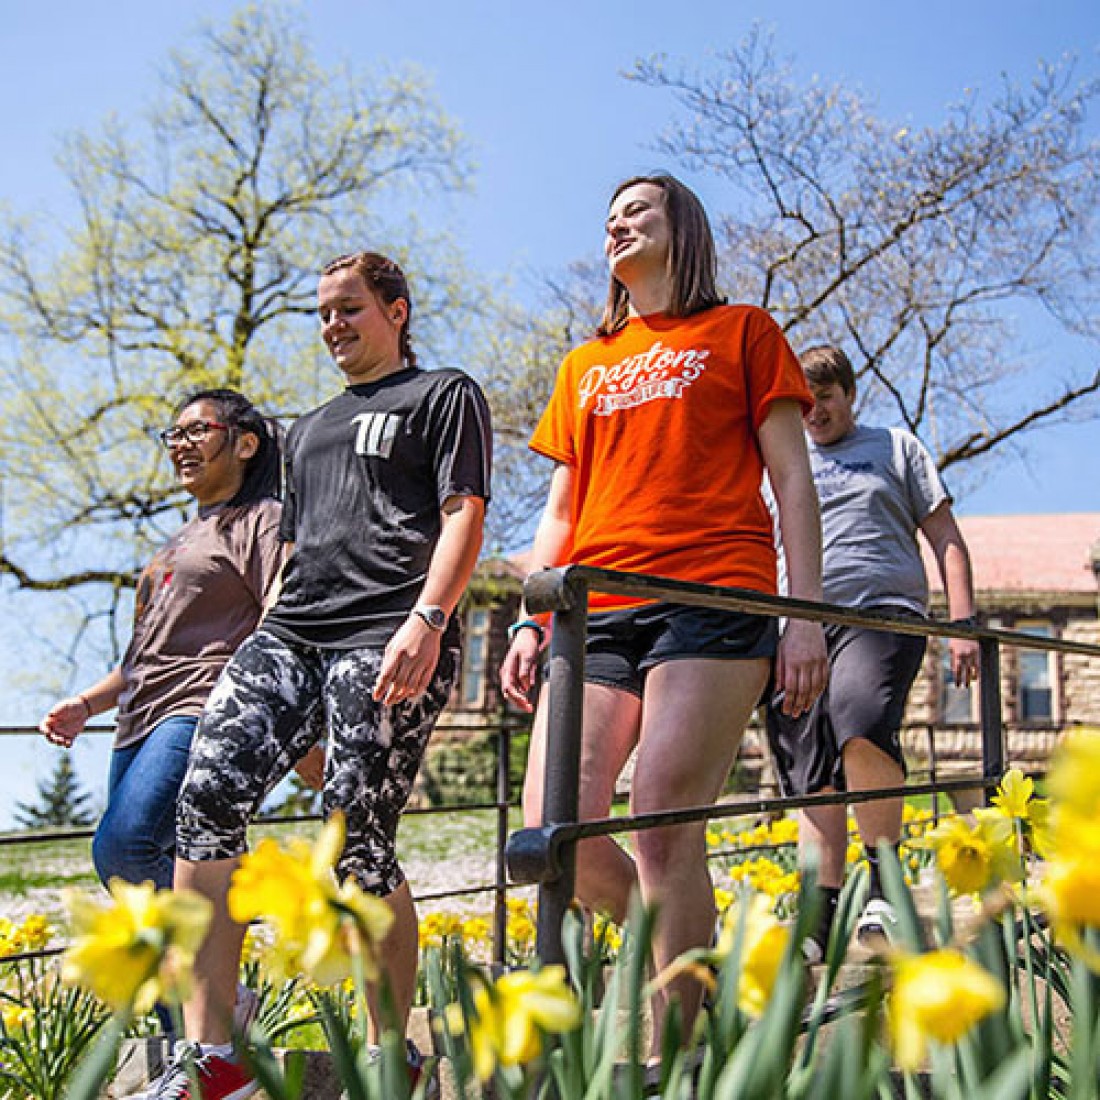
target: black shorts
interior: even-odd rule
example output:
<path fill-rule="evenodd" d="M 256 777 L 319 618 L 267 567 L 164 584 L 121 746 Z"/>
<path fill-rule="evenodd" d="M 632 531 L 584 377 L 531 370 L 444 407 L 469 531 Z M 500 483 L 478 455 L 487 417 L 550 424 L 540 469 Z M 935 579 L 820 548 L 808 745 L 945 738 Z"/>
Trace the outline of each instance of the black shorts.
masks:
<path fill-rule="evenodd" d="M 696 658 L 744 660 L 774 658 L 778 640 L 777 621 L 771 617 L 667 603 L 654 603 L 617 611 L 594 613 L 588 620 L 584 681 L 625 690 L 641 698 L 647 672 L 656 665 L 672 660 Z"/>
<path fill-rule="evenodd" d="M 825 629 L 829 659 L 829 679 L 826 689 L 807 713 L 796 719 L 785 715 L 775 703 L 767 705 L 767 731 L 781 789 L 785 795 L 813 794 L 829 786 L 839 791 L 846 790 L 842 760 L 843 745 L 860 736 L 880 748 L 906 771 L 899 735 L 909 691 L 921 665 L 927 644 L 925 636 L 897 634 L 873 629 L 827 624 Z M 893 615 L 906 614 L 891 608 Z"/>

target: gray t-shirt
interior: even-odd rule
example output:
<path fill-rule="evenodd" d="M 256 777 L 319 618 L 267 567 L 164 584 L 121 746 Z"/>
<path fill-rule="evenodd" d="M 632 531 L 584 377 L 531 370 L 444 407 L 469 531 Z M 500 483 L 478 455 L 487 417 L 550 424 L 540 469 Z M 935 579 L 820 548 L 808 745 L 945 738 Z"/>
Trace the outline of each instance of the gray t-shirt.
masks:
<path fill-rule="evenodd" d="M 929 452 L 914 435 L 901 429 L 857 426 L 852 433 L 836 443 L 821 447 L 808 440 L 813 477 L 820 497 L 823 537 L 823 589 L 826 602 L 855 607 L 904 607 L 923 615 L 927 611 L 928 583 L 917 539 L 917 528 L 936 507 L 950 499 Z"/>

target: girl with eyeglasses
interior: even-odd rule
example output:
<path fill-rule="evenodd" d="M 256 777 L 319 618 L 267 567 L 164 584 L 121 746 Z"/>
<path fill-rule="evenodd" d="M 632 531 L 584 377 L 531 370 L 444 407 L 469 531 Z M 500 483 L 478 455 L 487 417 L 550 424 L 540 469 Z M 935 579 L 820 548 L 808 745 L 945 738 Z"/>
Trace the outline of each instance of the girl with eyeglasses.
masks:
<path fill-rule="evenodd" d="M 114 876 L 136 884 L 150 879 L 159 888 L 170 888 L 173 880 L 176 800 L 187 764 L 193 734 L 207 697 L 231 654 L 256 627 L 280 567 L 280 449 L 275 430 L 244 396 L 230 389 L 208 389 L 190 395 L 178 407 L 174 425 L 160 433 L 180 486 L 197 501 L 197 513 L 159 549 L 140 575 L 136 591 L 133 634 L 120 665 L 95 684 L 54 704 L 39 725 L 51 743 L 69 748 L 93 717 L 117 707 L 116 732 L 108 783 L 108 803 L 93 840 L 92 852 L 97 873 L 105 885 Z"/>

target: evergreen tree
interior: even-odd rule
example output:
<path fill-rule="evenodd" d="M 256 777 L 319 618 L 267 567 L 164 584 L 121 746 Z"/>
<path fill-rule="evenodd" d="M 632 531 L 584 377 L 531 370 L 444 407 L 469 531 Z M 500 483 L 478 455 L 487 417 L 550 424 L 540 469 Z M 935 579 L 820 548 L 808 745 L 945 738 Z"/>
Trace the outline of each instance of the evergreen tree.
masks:
<path fill-rule="evenodd" d="M 15 818 L 23 828 L 80 828 L 89 826 L 95 821 L 96 813 L 90 804 L 91 794 L 81 789 L 73 767 L 71 753 L 61 752 L 58 756 L 56 765 L 51 775 L 39 783 L 37 804 L 18 803 L 15 809 Z"/>

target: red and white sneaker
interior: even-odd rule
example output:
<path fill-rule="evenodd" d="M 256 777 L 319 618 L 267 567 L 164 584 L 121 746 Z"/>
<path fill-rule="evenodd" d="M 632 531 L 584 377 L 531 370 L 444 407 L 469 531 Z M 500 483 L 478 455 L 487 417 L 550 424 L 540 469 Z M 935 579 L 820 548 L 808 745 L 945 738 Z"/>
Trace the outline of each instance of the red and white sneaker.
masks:
<path fill-rule="evenodd" d="M 241 1063 L 202 1049 L 199 1044 L 181 1041 L 176 1044 L 172 1059 L 161 1076 L 149 1084 L 146 1091 L 130 1096 L 124 1100 L 244 1100 L 258 1090 L 258 1083 Z M 187 1067 L 189 1062 L 192 1066 L 199 1085 L 198 1095 L 193 1090 Z"/>

